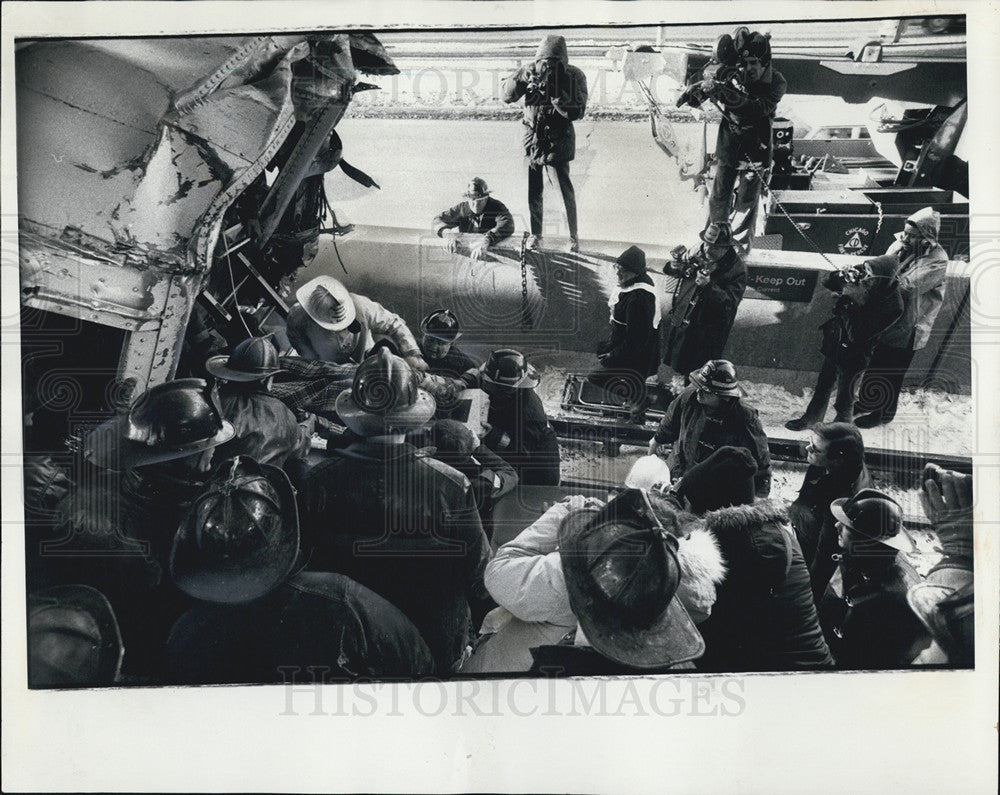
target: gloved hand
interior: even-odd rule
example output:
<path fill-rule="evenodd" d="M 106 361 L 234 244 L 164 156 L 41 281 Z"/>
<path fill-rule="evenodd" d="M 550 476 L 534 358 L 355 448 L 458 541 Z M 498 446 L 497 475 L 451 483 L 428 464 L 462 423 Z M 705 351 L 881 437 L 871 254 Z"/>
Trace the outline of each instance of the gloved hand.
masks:
<path fill-rule="evenodd" d="M 934 464 L 927 464 L 924 469 L 920 499 L 924 512 L 938 536 L 946 556 L 972 558 L 973 532 L 973 485 L 972 476 L 946 470 Z"/>
<path fill-rule="evenodd" d="M 489 247 L 489 238 L 484 234 L 476 239 L 470 246 L 469 258 L 476 261 L 483 260 Z"/>
<path fill-rule="evenodd" d="M 604 507 L 604 502 L 597 498 L 581 495 L 571 495 L 562 499 L 558 504 L 566 505 L 570 511 L 575 511 L 585 509 L 600 509 Z"/>
<path fill-rule="evenodd" d="M 703 287 L 710 283 L 711 278 L 709 273 L 703 269 L 698 269 L 695 279 L 695 284 L 700 287 Z"/>

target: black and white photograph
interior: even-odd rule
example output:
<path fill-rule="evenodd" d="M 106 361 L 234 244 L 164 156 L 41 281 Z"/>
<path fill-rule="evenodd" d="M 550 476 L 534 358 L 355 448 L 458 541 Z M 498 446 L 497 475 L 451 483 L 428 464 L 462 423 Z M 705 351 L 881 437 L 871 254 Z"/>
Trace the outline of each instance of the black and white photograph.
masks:
<path fill-rule="evenodd" d="M 3 135 L 4 736 L 5 790 L 724 792 L 987 792 L 997 784 L 998 276 L 1000 225 L 995 179 L 996 10 L 967 3 L 931 3 L 107 2 L 5 3 Z"/>

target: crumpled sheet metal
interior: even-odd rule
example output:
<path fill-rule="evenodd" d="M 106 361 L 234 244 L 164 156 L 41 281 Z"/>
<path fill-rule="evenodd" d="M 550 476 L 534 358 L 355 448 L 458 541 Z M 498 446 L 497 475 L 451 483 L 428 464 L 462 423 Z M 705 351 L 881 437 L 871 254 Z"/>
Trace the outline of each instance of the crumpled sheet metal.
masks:
<path fill-rule="evenodd" d="M 68 41 L 62 49 L 48 42 L 34 59 L 33 47 L 19 54 L 19 89 L 25 94 L 24 113 L 19 121 L 22 217 L 58 230 L 71 225 L 116 248 L 128 247 L 186 258 L 186 248 L 207 209 L 223 189 L 253 166 L 277 136 L 285 134 L 294 114 L 291 86 L 291 63 L 308 55 L 308 45 L 300 40 L 275 58 L 275 45 L 247 48 L 266 58 L 267 73 L 261 80 L 252 68 L 240 73 L 251 83 L 237 84 L 231 73 L 210 92 L 204 90 L 180 108 L 169 105 L 169 88 L 152 80 L 146 70 L 128 68 L 109 55 Z M 138 105 L 116 99 L 136 94 L 161 94 Z M 232 66 L 234 55 L 223 64 Z"/>

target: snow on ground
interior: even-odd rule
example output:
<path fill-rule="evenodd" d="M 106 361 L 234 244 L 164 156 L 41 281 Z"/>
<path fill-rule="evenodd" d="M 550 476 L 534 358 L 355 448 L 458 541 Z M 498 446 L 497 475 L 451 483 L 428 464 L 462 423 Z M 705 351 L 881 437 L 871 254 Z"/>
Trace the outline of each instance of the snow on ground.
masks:
<path fill-rule="evenodd" d="M 860 431 L 867 448 L 896 450 L 917 454 L 926 453 L 955 456 L 971 456 L 973 452 L 973 416 L 971 396 L 945 393 L 936 390 L 908 389 L 902 393 L 896 419 L 889 425 Z M 804 373 L 797 378 L 790 379 L 785 371 L 744 368 L 739 373 L 749 403 L 758 409 L 763 427 L 769 437 L 808 440 L 809 431 L 793 432 L 783 427 L 786 421 L 800 415 L 811 396 L 814 374 Z M 588 354 L 563 351 L 558 354 L 558 363 L 544 358 L 537 362 L 542 379 L 538 391 L 551 417 L 578 416 L 566 412 L 561 408 L 562 390 L 568 373 L 587 373 L 597 365 L 596 357 Z M 772 382 L 808 384 L 797 394 Z M 660 380 L 667 384 L 671 379 L 671 370 L 661 366 Z M 826 419 L 833 420 L 832 405 Z M 679 379 L 673 378 L 675 387 L 680 388 Z"/>

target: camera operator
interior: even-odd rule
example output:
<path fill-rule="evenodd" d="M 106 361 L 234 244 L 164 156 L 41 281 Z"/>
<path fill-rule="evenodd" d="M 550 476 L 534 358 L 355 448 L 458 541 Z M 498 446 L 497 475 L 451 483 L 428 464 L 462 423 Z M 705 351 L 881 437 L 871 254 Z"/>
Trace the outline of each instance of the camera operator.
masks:
<path fill-rule="evenodd" d="M 904 308 L 896 272 L 898 261 L 894 256 L 881 256 L 852 267 L 833 271 L 823 281 L 824 286 L 838 295 L 831 318 L 822 325 L 823 339 L 821 349 L 824 359 L 813 395 L 803 415 L 786 423 L 785 428 L 798 432 L 823 421 L 831 394 L 836 384 L 837 394 L 834 404 L 837 422 L 852 422 L 855 382 L 868 365 L 878 337 L 901 316 Z"/>
<path fill-rule="evenodd" d="M 538 248 L 542 231 L 543 203 L 543 169 L 550 166 L 557 176 L 565 207 L 570 237 L 570 251 L 578 251 L 577 213 L 574 189 L 569 174 L 569 162 L 575 158 L 575 136 L 573 122 L 583 116 L 588 96 L 586 78 L 581 70 L 569 64 L 565 39 L 561 36 L 549 35 L 540 43 L 533 63 L 519 70 L 505 81 L 502 94 L 504 102 L 510 104 L 524 97 L 524 144 L 528 162 L 528 198 L 531 232 L 529 248 Z"/>
<path fill-rule="evenodd" d="M 778 103 L 786 92 L 786 79 L 772 66 L 769 35 L 751 31 L 741 26 L 733 35 L 725 34 L 717 41 L 715 56 L 704 71 L 701 80 L 692 82 L 677 100 L 678 106 L 686 104 L 696 107 L 711 99 L 723 112 L 715 148 L 716 170 L 709 202 L 709 219 L 716 223 L 728 223 L 733 193 L 740 163 L 754 162 L 761 172 L 770 168 L 772 153 L 772 124 Z"/>
<path fill-rule="evenodd" d="M 728 225 L 709 224 L 700 234 L 703 243 L 692 256 L 681 246 L 672 251 L 673 259 L 667 262 L 663 272 L 678 279 L 670 314 L 663 361 L 677 373 L 685 376 L 708 361 L 722 357 L 740 303 L 746 289 L 747 275 L 744 261 L 735 247 Z"/>

